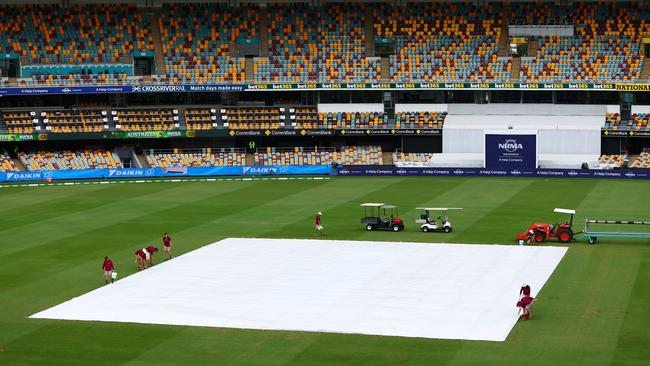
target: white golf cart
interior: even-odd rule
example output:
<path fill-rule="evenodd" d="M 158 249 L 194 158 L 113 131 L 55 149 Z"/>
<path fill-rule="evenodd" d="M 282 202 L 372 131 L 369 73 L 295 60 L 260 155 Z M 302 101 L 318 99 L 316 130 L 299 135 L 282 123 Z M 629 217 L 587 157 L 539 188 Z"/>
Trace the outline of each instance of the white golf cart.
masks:
<path fill-rule="evenodd" d="M 452 225 L 448 218 L 448 210 L 462 210 L 462 208 L 417 208 L 418 210 L 422 210 L 425 212 L 419 216 L 421 217 L 414 222 L 421 225 L 420 230 L 424 232 L 441 232 L 448 233 L 452 231 Z M 433 217 L 438 215 L 437 219 Z"/>

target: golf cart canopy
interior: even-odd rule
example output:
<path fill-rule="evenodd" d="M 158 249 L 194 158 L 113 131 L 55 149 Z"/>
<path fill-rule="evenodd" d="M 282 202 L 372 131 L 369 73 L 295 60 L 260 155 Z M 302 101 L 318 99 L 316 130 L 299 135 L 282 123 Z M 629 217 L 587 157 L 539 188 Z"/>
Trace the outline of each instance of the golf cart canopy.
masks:
<path fill-rule="evenodd" d="M 364 203 L 359 206 L 363 207 L 379 207 L 384 206 L 384 203 Z"/>
<path fill-rule="evenodd" d="M 380 208 L 385 209 L 392 209 L 397 208 L 397 206 L 391 205 L 381 205 Z"/>
<path fill-rule="evenodd" d="M 573 214 L 572 215 L 576 213 L 576 211 L 571 209 L 556 208 L 555 207 L 554 212 L 559 213 Z"/>
<path fill-rule="evenodd" d="M 461 210 L 464 208 L 425 208 L 419 207 L 415 209 L 429 211 L 440 211 L 457 210 Z"/>

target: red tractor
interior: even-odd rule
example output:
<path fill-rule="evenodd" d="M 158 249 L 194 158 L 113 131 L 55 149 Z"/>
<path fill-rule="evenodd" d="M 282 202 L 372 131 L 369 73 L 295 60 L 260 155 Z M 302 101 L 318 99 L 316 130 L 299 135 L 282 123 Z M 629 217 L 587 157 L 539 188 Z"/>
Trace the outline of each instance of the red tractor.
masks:
<path fill-rule="evenodd" d="M 569 220 L 564 223 L 560 224 L 536 223 L 531 224 L 527 230 L 519 233 L 517 240 L 523 240 L 525 241 L 531 238 L 537 243 L 541 243 L 551 238 L 557 238 L 558 241 L 564 243 L 572 242 L 574 234 L 572 228 L 572 222 L 575 214 L 575 210 L 555 208 L 553 212 L 569 214 Z"/>

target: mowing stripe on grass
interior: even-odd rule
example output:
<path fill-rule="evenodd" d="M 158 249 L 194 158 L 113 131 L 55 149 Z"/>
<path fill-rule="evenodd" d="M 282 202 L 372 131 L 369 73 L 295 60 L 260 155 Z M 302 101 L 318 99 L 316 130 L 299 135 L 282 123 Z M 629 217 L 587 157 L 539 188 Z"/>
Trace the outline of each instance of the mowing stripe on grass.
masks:
<path fill-rule="evenodd" d="M 265 180 L 330 180 L 330 177 L 313 176 L 300 176 L 296 177 L 266 177 L 262 178 L 256 177 L 226 178 L 199 178 L 167 179 L 153 179 L 149 178 L 140 180 L 134 180 L 130 179 L 124 180 L 108 180 L 96 181 L 92 180 L 74 181 L 51 183 L 20 183 L 0 184 L 0 188 L 25 188 L 67 186 L 90 185 L 120 184 L 131 183 L 159 183 L 163 182 L 168 183 L 191 182 L 199 182 L 234 181 L 238 180 L 242 181 Z"/>
<path fill-rule="evenodd" d="M 29 257 L 24 255 L 26 251 L 32 251 L 38 248 L 48 259 L 47 266 L 43 266 L 32 273 L 25 274 L 26 278 L 42 279 L 43 271 L 54 274 L 73 265 L 81 264 L 90 257 L 102 259 L 105 254 L 116 255 L 107 252 L 107 246 L 116 246 L 127 251 L 123 254 L 128 258 L 128 263 L 131 264 L 134 249 L 151 244 L 159 245 L 161 235 L 160 223 L 183 213 L 178 220 L 173 220 L 171 225 L 163 230 L 175 233 L 184 230 L 191 230 L 193 226 L 205 224 L 203 218 L 213 214 L 218 203 L 225 200 L 229 196 L 240 197 L 248 191 L 260 192 L 264 189 L 252 189 L 252 186 L 243 186 L 239 184 L 230 184 L 227 190 L 220 190 L 211 194 L 203 192 L 162 208 L 158 203 L 156 197 L 146 197 L 153 202 L 146 207 L 141 199 L 136 210 L 127 210 L 133 203 L 126 200 L 115 203 L 110 206 L 104 205 L 90 209 L 100 219 L 101 225 L 95 222 L 87 226 L 90 230 L 54 233 L 46 242 L 27 246 L 1 256 L 14 267 L 19 269 Z M 82 218 L 76 215 L 49 220 L 53 229 L 62 224 L 62 220 L 71 223 Z M 189 187 L 177 188 L 173 192 L 165 191 L 164 195 L 172 193 L 186 198 L 191 189 Z M 295 193 L 295 187 L 285 187 L 286 194 Z M 88 247 L 89 242 L 96 244 Z M 71 237 L 78 238 L 71 242 Z M 215 206 L 210 204 L 214 200 Z M 198 246 L 200 243 L 191 243 Z M 82 212 L 82 217 L 87 214 Z"/>
<path fill-rule="evenodd" d="M 233 212 L 226 212 L 201 225 L 209 227 L 220 228 L 227 224 L 230 231 L 245 237 L 250 236 L 251 228 L 266 237 L 287 237 L 287 235 L 307 237 L 313 233 L 312 219 L 317 211 L 324 211 L 324 223 L 327 228 L 329 217 L 334 218 L 330 213 L 330 208 L 335 206 L 342 200 L 359 197 L 373 191 L 379 190 L 386 185 L 392 184 L 392 182 L 378 182 L 371 186 L 361 185 L 353 181 L 339 180 L 336 185 L 337 189 L 331 189 L 332 185 L 324 181 L 318 185 L 309 184 L 303 189 L 295 191 L 294 194 L 279 197 L 275 195 L 258 206 L 251 206 L 244 210 Z M 293 230 L 291 225 L 296 222 L 304 222 L 304 226 Z M 269 190 L 274 189 L 281 182 L 268 182 Z M 184 228 L 183 232 L 202 232 L 196 228 Z M 283 182 L 282 184 L 305 184 L 301 182 Z"/>
<path fill-rule="evenodd" d="M 0 226 L 0 234 L 9 242 L 17 242 L 29 239 L 30 245 L 22 246 L 24 250 L 54 240 L 76 236 L 87 230 L 94 230 L 98 227 L 104 227 L 125 222 L 144 215 L 151 211 L 159 210 L 161 201 L 170 207 L 185 205 L 195 202 L 205 200 L 205 193 L 195 195 L 191 194 L 194 188 L 188 185 L 176 185 L 162 186 L 158 189 L 153 190 L 148 186 L 135 186 L 131 188 L 124 186 L 113 186 L 99 194 L 94 202 L 69 202 L 78 208 L 68 213 L 62 208 L 66 205 L 60 205 L 63 215 L 49 217 L 39 221 L 26 221 L 23 225 L 10 227 Z M 217 195 L 226 192 L 247 188 L 240 184 L 219 185 L 213 193 Z M 0 255 L 15 252 L 18 246 L 5 246 L 0 248 Z M 254 185 L 258 182 L 247 182 L 246 185 Z M 29 236 L 25 235 L 29 231 Z"/>
<path fill-rule="evenodd" d="M 650 252 L 647 245 L 645 245 L 636 278 L 633 285 L 630 299 L 624 313 L 624 319 L 618 333 L 616 348 L 613 357 L 612 365 L 648 365 L 648 356 L 647 347 L 650 342 L 650 318 L 647 311 L 650 298 Z"/>

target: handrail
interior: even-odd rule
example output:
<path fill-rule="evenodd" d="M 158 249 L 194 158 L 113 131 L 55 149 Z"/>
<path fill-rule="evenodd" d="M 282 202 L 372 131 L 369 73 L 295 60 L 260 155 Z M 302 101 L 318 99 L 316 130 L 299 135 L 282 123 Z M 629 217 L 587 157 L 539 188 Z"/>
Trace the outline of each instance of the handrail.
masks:
<path fill-rule="evenodd" d="M 263 147 L 264 148 L 256 148 L 255 152 L 258 153 L 302 153 L 335 152 L 338 150 L 332 147 L 314 147 L 312 148 L 308 147 L 304 147 L 299 151 L 295 151 L 295 147 L 276 147 L 271 151 L 267 151 L 267 148 Z"/>
<path fill-rule="evenodd" d="M 202 153 L 207 154 L 209 148 L 211 153 L 245 153 L 246 149 L 242 148 L 238 148 L 214 147 L 205 147 L 207 148 L 185 149 L 144 149 L 145 153 L 150 155 L 153 154 L 183 154 Z"/>

